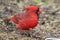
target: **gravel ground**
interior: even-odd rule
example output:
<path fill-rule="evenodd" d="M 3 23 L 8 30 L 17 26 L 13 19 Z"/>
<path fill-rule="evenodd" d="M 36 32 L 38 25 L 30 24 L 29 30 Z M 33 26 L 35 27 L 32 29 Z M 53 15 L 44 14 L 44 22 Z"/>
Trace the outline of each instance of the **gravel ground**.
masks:
<path fill-rule="evenodd" d="M 24 30 L 21 30 L 17 29 L 13 23 L 8 24 L 8 25 L 3 21 L 1 20 L 3 19 L 11 16 L 15 14 L 11 14 L 13 13 L 17 13 L 18 12 L 14 10 L 14 12 L 12 12 L 9 10 L 8 12 L 4 10 L 0 12 L 0 16 L 1 14 L 0 19 L 0 40 L 45 40 L 43 39 L 51 37 L 56 38 L 60 38 L 60 17 L 59 19 L 60 15 L 59 17 L 60 12 L 53 12 L 55 11 L 52 12 L 50 11 L 50 8 L 49 11 L 44 13 L 41 15 L 40 16 L 38 23 L 39 21 L 39 23 L 36 28 L 33 29 L 28 31 Z M 51 9 L 51 10 L 55 10 L 56 9 Z M 22 12 L 21 9 L 20 11 Z M 46 7 L 46 9 L 47 9 L 47 8 Z M 11 12 L 11 13 L 10 14 L 10 12 Z M 47 13 L 48 13 L 48 14 L 47 15 Z M 57 14 L 54 14 L 55 13 Z"/>

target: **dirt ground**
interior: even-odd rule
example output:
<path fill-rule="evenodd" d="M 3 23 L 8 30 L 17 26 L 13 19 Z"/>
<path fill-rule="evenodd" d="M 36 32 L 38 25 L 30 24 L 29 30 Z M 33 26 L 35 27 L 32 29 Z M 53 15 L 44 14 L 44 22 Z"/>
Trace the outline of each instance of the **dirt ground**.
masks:
<path fill-rule="evenodd" d="M 16 5 L 13 6 L 13 3 L 12 6 L 9 7 L 13 7 L 11 9 L 13 8 L 14 12 L 11 11 L 10 9 L 7 12 L 6 9 L 4 9 L 2 11 L 0 11 L 0 40 L 45 40 L 45 38 L 53 37 L 53 38 L 60 38 L 60 11 L 56 12 L 54 10 L 55 10 L 55 8 L 53 9 L 51 7 L 50 8 L 48 8 L 49 11 L 46 12 L 46 11 L 44 13 L 40 15 L 40 17 L 38 22 L 39 22 L 38 25 L 34 29 L 31 29 L 32 30 L 26 31 L 26 30 L 19 30 L 19 29 L 17 29 L 13 23 L 7 25 L 3 20 L 4 18 L 11 17 L 12 15 L 14 15 L 13 13 L 16 13 L 20 11 L 23 12 L 21 10 L 18 11 L 18 9 L 17 8 L 14 8 L 16 6 L 19 7 Z M 6 6 L 2 7 L 5 8 Z M 23 4 L 21 3 L 23 5 Z M 47 10 L 47 8 L 46 9 Z M 3 6 L 3 5 L 2 5 Z M 7 5 L 8 6 L 8 5 Z M 44 8 L 44 7 L 43 7 Z M 16 10 L 15 10 L 16 9 Z M 52 12 L 53 11 L 53 12 Z"/>

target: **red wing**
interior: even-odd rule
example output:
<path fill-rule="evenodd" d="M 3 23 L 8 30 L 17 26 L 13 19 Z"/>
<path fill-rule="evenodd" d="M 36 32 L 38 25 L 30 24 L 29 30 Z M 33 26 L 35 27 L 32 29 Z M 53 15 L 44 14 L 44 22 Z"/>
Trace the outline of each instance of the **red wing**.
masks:
<path fill-rule="evenodd" d="M 18 14 L 14 16 L 13 16 L 11 20 L 16 23 L 27 19 L 29 18 L 29 14 L 25 13 L 20 13 Z"/>

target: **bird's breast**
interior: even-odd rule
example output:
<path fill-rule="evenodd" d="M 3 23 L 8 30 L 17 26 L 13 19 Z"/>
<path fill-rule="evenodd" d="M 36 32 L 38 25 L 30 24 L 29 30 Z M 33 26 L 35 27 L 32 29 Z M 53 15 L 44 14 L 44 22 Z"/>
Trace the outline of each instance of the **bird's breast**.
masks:
<path fill-rule="evenodd" d="M 19 29 L 23 29 L 23 30 L 29 30 L 30 28 L 34 28 L 38 24 L 38 18 L 37 18 L 37 15 L 34 12 L 31 12 L 31 13 L 22 13 L 22 14 L 19 14 L 13 17 L 12 20 L 13 22 L 15 23 L 17 28 L 19 28 Z M 16 21 L 16 22 L 13 21 Z M 16 22 L 18 22 L 16 23 Z M 14 19 L 14 20 L 13 20 Z"/>

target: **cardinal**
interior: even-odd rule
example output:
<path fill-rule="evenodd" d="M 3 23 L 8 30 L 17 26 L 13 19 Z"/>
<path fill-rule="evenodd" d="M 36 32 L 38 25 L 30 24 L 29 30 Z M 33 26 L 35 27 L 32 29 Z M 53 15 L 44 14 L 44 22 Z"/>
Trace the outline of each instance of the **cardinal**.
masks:
<path fill-rule="evenodd" d="M 11 20 L 14 24 L 15 22 L 16 28 L 24 30 L 28 30 L 32 29 L 36 27 L 38 23 L 38 18 L 40 17 L 38 17 L 40 13 L 42 13 L 41 9 L 40 11 L 39 8 L 36 6 L 30 6 L 24 9 L 26 11 L 22 13 L 18 13 L 18 14 L 13 16 L 10 20 Z"/>

